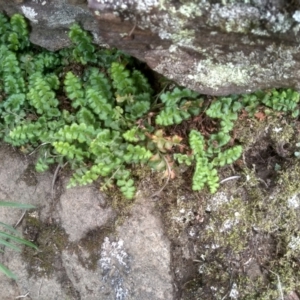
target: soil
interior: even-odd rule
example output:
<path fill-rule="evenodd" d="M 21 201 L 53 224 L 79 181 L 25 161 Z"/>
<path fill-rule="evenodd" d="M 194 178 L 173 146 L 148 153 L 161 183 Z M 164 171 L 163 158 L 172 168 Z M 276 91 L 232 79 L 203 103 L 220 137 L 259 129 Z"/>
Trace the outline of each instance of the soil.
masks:
<path fill-rule="evenodd" d="M 215 195 L 209 195 L 206 190 L 196 193 L 189 190 L 191 173 L 187 170 L 182 174 L 177 187 L 175 181 L 169 184 L 164 193 L 163 200 L 158 205 L 167 235 L 172 243 L 172 268 L 177 288 L 176 299 L 299 299 L 300 282 L 299 271 L 300 264 L 299 257 L 300 244 L 298 240 L 299 224 L 299 187 L 298 178 L 299 162 L 294 154 L 299 137 L 299 121 L 280 114 L 273 114 L 262 120 L 247 118 L 240 119 L 235 128 L 235 143 L 242 143 L 244 150 L 243 157 L 231 166 L 220 169 L 221 179 L 233 177 L 222 185 Z M 290 199 L 297 199 L 293 207 Z M 296 241 L 294 246 L 290 243 Z"/>

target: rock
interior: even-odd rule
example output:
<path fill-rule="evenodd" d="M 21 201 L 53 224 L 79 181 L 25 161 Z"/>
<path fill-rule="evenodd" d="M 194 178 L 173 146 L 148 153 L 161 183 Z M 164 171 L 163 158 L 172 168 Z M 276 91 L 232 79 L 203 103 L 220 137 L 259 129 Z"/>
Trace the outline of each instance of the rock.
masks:
<path fill-rule="evenodd" d="M 171 254 L 170 243 L 164 233 L 163 225 L 153 206 L 149 204 L 147 199 L 140 199 L 133 204 L 129 215 L 119 227 L 114 224 L 116 214 L 102 194 L 92 186 L 81 187 L 66 189 L 67 178 L 60 174 L 57 179 L 55 189 L 55 197 L 51 197 L 51 189 L 53 177 L 53 173 L 38 174 L 34 171 L 32 158 L 29 159 L 13 151 L 12 147 L 1 145 L 0 150 L 1 163 L 0 168 L 0 193 L 1 199 L 34 204 L 38 207 L 36 211 L 27 213 L 18 229 L 23 236 L 39 246 L 38 252 L 27 247 L 21 253 L 5 248 L 4 253 L 0 253 L 0 261 L 19 277 L 16 282 L 6 277 L 0 271 L 0 299 L 9 300 L 26 295 L 34 300 L 77 299 L 95 300 L 100 299 L 124 300 L 151 299 L 173 299 L 173 281 L 171 271 Z M 0 221 L 10 225 L 16 224 L 22 214 L 20 210 L 0 207 Z"/>
<path fill-rule="evenodd" d="M 300 82 L 298 45 L 300 38 L 300 8 L 299 1 L 288 2 L 279 0 L 261 1 L 218 1 L 189 1 L 163 0 L 140 1 L 134 0 L 120 1 L 88 0 L 90 11 L 84 1 L 58 1 L 41 1 L 33 0 L 9 2 L 0 0 L 0 9 L 10 15 L 17 12 L 24 14 L 30 21 L 32 42 L 48 49 L 55 50 L 68 46 L 67 30 L 72 23 L 77 22 L 93 33 L 96 42 L 102 46 L 114 46 L 144 61 L 154 70 L 175 81 L 180 85 L 188 87 L 201 93 L 215 95 L 225 95 L 239 93 L 249 93 L 259 89 L 290 87 L 300 90 Z M 97 20 L 91 15 L 92 10 Z"/>
<path fill-rule="evenodd" d="M 101 256 L 99 263 L 102 273 L 102 284 L 101 288 L 110 295 L 108 299 L 116 299 L 120 300 L 131 299 L 162 299 L 169 300 L 173 299 L 173 294 L 172 277 L 170 273 L 171 256 L 170 255 L 170 243 L 161 229 L 163 226 L 159 217 L 154 215 L 153 208 L 146 203 L 150 200 L 140 198 L 131 211 L 132 215 L 117 230 L 117 238 L 113 240 L 107 237 L 102 245 Z"/>
<path fill-rule="evenodd" d="M 84 237 L 86 233 L 97 228 L 100 228 L 113 219 L 115 215 L 111 207 L 105 208 L 101 207 L 104 200 L 102 195 L 96 190 L 91 187 L 87 189 L 86 187 L 75 187 L 77 188 L 68 189 L 61 195 L 60 199 L 61 209 L 59 210 L 59 214 L 62 225 L 69 237 L 69 241 L 77 241 Z"/>

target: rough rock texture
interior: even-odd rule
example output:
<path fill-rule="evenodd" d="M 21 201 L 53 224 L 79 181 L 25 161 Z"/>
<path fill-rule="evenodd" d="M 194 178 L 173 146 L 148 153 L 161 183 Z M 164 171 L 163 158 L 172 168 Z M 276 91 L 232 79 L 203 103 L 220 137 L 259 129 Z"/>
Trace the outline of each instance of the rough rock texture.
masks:
<path fill-rule="evenodd" d="M 88 189 L 81 187 L 77 187 L 72 189 L 68 189 L 61 195 L 60 200 L 61 208 L 59 211 L 60 219 L 62 220 L 63 226 L 67 234 L 69 234 L 69 240 L 72 241 L 80 240 L 89 231 L 95 228 L 99 227 L 99 228 L 106 224 L 113 216 L 113 211 L 111 207 L 106 208 L 106 202 L 103 197 L 97 190 L 92 188 Z"/>
<path fill-rule="evenodd" d="M 10 14 L 19 12 L 25 15 L 30 21 L 32 28 L 31 41 L 46 48 L 54 50 L 67 46 L 69 42 L 66 36 L 66 29 L 75 21 L 80 23 L 87 29 L 92 31 L 96 42 L 101 45 L 115 46 L 146 62 L 154 70 L 176 81 L 180 84 L 206 94 L 223 95 L 234 93 L 241 93 L 273 87 L 293 87 L 300 90 L 299 52 L 298 48 L 300 37 L 300 1 L 256 0 L 230 0 L 217 1 L 201 0 L 187 1 L 165 0 L 149 0 L 145 1 L 133 0 L 116 1 L 98 0 L 88 0 L 88 4 L 99 22 L 97 23 L 83 0 L 30 0 L 24 1 L 20 0 L 11 2 L 0 0 L 0 9 Z"/>
<path fill-rule="evenodd" d="M 101 194 L 93 187 L 82 187 L 65 190 L 66 179 L 60 173 L 55 188 L 55 197 L 51 197 L 52 173 L 37 174 L 32 167 L 32 161 L 27 160 L 25 156 L 21 156 L 10 147 L 1 144 L 0 149 L 0 199 L 34 204 L 38 207 L 36 211 L 28 212 L 18 228 L 26 238 L 31 240 L 39 246 L 39 250 L 35 251 L 27 248 L 21 254 L 6 248 L 4 253 L 0 253 L 0 261 L 18 276 L 18 281 L 14 281 L 7 278 L 0 272 L 0 300 L 11 300 L 26 295 L 33 300 L 79 299 L 92 300 L 105 299 L 109 300 L 146 299 L 173 299 L 173 280 L 171 272 L 171 255 L 170 242 L 165 236 L 162 223 L 158 215 L 154 210 L 154 203 L 144 199 L 140 199 L 132 206 L 130 214 L 120 225 L 113 224 L 117 215 L 109 205 L 109 199 L 105 200 Z M 20 218 L 23 212 L 17 209 L 6 208 L 0 207 L 0 221 L 13 226 Z"/>
<path fill-rule="evenodd" d="M 102 246 L 101 257 L 99 262 L 102 270 L 102 289 L 109 291 L 112 289 L 114 291 L 108 299 L 154 299 L 169 300 L 173 299 L 172 275 L 166 270 L 170 270 L 170 243 L 161 230 L 162 225 L 159 217 L 154 215 L 153 209 L 149 204 L 149 200 L 139 199 L 132 211 L 131 217 L 125 221 L 123 225 L 117 229 L 119 239 L 114 241 L 106 238 Z M 159 264 L 161 271 L 156 268 Z"/>

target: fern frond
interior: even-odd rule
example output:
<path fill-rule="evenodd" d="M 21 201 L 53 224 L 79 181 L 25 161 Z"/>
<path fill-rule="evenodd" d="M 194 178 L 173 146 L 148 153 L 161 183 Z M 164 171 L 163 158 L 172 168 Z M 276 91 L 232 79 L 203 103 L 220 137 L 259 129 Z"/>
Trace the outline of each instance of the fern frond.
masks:
<path fill-rule="evenodd" d="M 41 124 L 38 122 L 34 123 L 30 123 L 17 126 L 9 133 L 10 141 L 14 146 L 20 146 L 30 142 L 32 144 L 34 144 L 38 142 L 43 128 Z"/>
<path fill-rule="evenodd" d="M 152 94 L 152 89 L 148 81 L 144 75 L 139 71 L 138 70 L 134 70 L 132 73 L 131 77 L 132 77 L 134 84 L 134 85 L 136 88 L 136 94 L 140 94 L 145 93 Z"/>
<path fill-rule="evenodd" d="M 193 152 L 193 154 L 197 157 L 204 157 L 205 155 L 205 142 L 204 138 L 201 134 L 201 133 L 195 130 L 191 130 L 189 136 L 189 143 Z"/>
<path fill-rule="evenodd" d="M 188 89 L 183 89 L 175 88 L 173 91 L 164 93 L 160 96 L 161 101 L 168 107 L 169 106 L 174 106 L 178 103 L 184 98 L 192 99 L 196 99 L 199 95 L 199 94 Z"/>
<path fill-rule="evenodd" d="M 86 104 L 86 102 L 84 98 L 84 92 L 81 80 L 77 77 L 70 71 L 66 74 L 64 82 L 65 88 L 66 93 L 69 99 L 73 100 L 71 104 L 73 108 L 82 107 Z"/>
<path fill-rule="evenodd" d="M 88 89 L 92 89 L 96 91 L 104 97 L 108 102 L 112 103 L 112 97 L 111 84 L 108 80 L 104 75 L 104 74 L 100 72 L 98 68 L 89 68 L 87 72 L 87 80 L 85 88 Z"/>
<path fill-rule="evenodd" d="M 194 172 L 193 179 L 192 188 L 194 191 L 203 189 L 205 185 L 207 182 L 207 178 L 208 162 L 207 158 L 203 157 L 199 157 L 201 158 L 197 158 L 196 163 L 195 171 Z"/>
<path fill-rule="evenodd" d="M 57 142 L 53 142 L 52 144 L 57 152 L 57 153 L 61 154 L 67 158 L 71 160 L 77 159 L 75 160 L 79 161 L 83 161 L 85 158 L 89 158 L 90 154 L 89 153 L 74 145 L 69 144 L 71 143 L 60 141 L 55 141 Z"/>
<path fill-rule="evenodd" d="M 164 109 L 157 115 L 155 120 L 156 124 L 164 126 L 167 126 L 175 124 L 179 124 L 184 120 L 188 119 L 191 115 L 188 112 L 181 110 L 177 107 L 167 107 Z"/>
<path fill-rule="evenodd" d="M 105 98 L 95 90 L 89 88 L 86 92 L 86 99 L 89 106 L 97 117 L 101 120 L 105 120 L 114 115 L 114 111 L 112 106 L 109 102 L 108 104 L 108 99 Z"/>
<path fill-rule="evenodd" d="M 135 86 L 134 85 L 134 80 L 130 77 L 130 73 L 129 70 L 126 70 L 124 65 L 120 64 L 121 63 L 113 62 L 111 66 L 110 72 L 112 80 L 113 87 L 116 89 L 116 93 L 121 96 L 128 95 L 132 95 L 136 94 L 137 90 Z"/>
<path fill-rule="evenodd" d="M 224 151 L 219 152 L 218 156 L 213 160 L 213 164 L 216 166 L 223 166 L 228 164 L 232 164 L 235 161 L 241 156 L 242 152 L 242 146 L 238 145 L 239 146 L 235 146 Z"/>
<path fill-rule="evenodd" d="M 43 114 L 49 117 L 57 117 L 61 114 L 57 107 L 59 103 L 55 96 L 56 96 L 54 92 L 52 90 L 48 82 L 42 78 L 33 78 L 33 82 L 31 87 L 27 95 L 27 99 L 28 99 L 30 104 L 36 109 L 37 113 L 41 115 Z"/>
<path fill-rule="evenodd" d="M 130 163 L 134 163 L 145 162 L 149 160 L 153 155 L 151 152 L 144 147 L 137 145 L 135 146 L 131 144 L 129 144 L 126 150 L 126 152 L 123 158 L 125 162 Z"/>
<path fill-rule="evenodd" d="M 132 128 L 123 133 L 123 135 L 122 135 L 126 141 L 131 142 L 136 142 L 145 140 L 145 134 L 136 126 Z"/>
<path fill-rule="evenodd" d="M 70 27 L 70 30 L 68 36 L 74 44 L 75 46 L 72 53 L 75 60 L 85 65 L 89 62 L 96 62 L 96 57 L 94 53 L 95 52 L 95 48 L 92 42 L 92 38 L 90 34 L 83 30 L 78 24 L 75 24 Z"/>
<path fill-rule="evenodd" d="M 54 136 L 55 139 L 63 141 L 66 141 L 70 143 L 74 141 L 78 141 L 80 143 L 85 143 L 89 144 L 95 137 L 97 133 L 94 128 L 93 126 L 89 126 L 84 123 L 76 124 L 78 123 L 73 123 L 70 125 L 66 125 L 57 132 Z"/>
<path fill-rule="evenodd" d="M 29 46 L 29 33 L 28 29 L 27 24 L 24 17 L 20 14 L 14 14 L 10 19 L 10 23 L 12 32 L 10 36 L 12 35 L 16 36 L 13 38 L 14 42 L 11 41 L 11 48 L 16 51 L 17 50 L 22 50 L 27 47 Z"/>
<path fill-rule="evenodd" d="M 85 123 L 85 124 L 94 126 L 96 121 L 95 115 L 87 108 L 83 107 L 76 113 L 76 118 L 78 123 Z"/>

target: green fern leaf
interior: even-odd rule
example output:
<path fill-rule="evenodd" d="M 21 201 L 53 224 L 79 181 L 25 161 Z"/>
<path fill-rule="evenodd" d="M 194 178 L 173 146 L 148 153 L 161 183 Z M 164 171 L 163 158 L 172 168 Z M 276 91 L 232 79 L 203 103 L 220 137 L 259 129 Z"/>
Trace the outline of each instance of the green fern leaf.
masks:
<path fill-rule="evenodd" d="M 113 63 L 112 63 L 110 71 L 112 80 L 113 87 L 116 89 L 116 93 L 121 96 L 128 95 L 132 95 L 136 94 L 137 90 L 135 86 L 134 85 L 134 80 L 131 78 L 130 73 L 122 64 L 115 62 Z"/>
<path fill-rule="evenodd" d="M 191 130 L 190 134 L 189 135 L 189 143 L 193 152 L 193 154 L 197 157 L 204 157 L 205 155 L 205 142 L 204 138 L 201 134 L 201 133 L 195 130 Z"/>
<path fill-rule="evenodd" d="M 126 152 L 123 158 L 125 162 L 130 163 L 134 163 L 145 162 L 149 160 L 153 154 L 148 150 L 144 147 L 137 145 L 135 146 L 131 144 L 129 144 L 126 150 Z"/>
<path fill-rule="evenodd" d="M 223 166 L 228 164 L 232 164 L 235 161 L 241 156 L 242 152 L 242 146 L 240 146 L 238 145 L 221 152 L 220 151 L 218 155 L 213 161 L 213 165 L 218 166 Z"/>
<path fill-rule="evenodd" d="M 74 145 L 69 144 L 68 142 L 58 141 L 57 142 L 53 142 L 52 144 L 57 152 L 57 153 L 61 154 L 67 158 L 71 160 L 75 159 L 78 161 L 83 161 L 84 158 L 89 158 L 90 154 L 88 152 L 84 151 L 80 148 L 79 148 Z"/>
<path fill-rule="evenodd" d="M 91 108 L 97 117 L 101 120 L 105 120 L 110 117 L 114 115 L 114 111 L 112 105 L 108 103 L 108 100 L 101 95 L 96 91 L 92 89 L 88 89 L 86 92 L 86 99 L 90 108 Z"/>
<path fill-rule="evenodd" d="M 70 71 L 66 74 L 64 82 L 65 88 L 66 93 L 69 99 L 73 100 L 71 104 L 73 108 L 82 107 L 85 105 L 84 92 L 81 80 L 77 77 L 71 72 Z"/>
<path fill-rule="evenodd" d="M 111 85 L 107 78 L 108 77 L 105 77 L 103 73 L 100 72 L 98 68 L 89 68 L 87 72 L 87 77 L 86 90 L 91 89 L 92 89 L 98 92 L 98 94 L 102 95 L 102 97 L 106 99 L 109 103 L 113 104 L 112 100 L 112 96 Z"/>
<path fill-rule="evenodd" d="M 188 89 L 184 89 L 180 90 L 179 88 L 175 88 L 172 92 L 168 91 L 169 92 L 163 93 L 160 97 L 161 101 L 168 107 L 169 106 L 174 106 L 184 98 L 190 98 L 194 99 L 199 96 L 199 94 Z"/>

